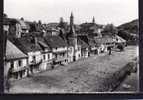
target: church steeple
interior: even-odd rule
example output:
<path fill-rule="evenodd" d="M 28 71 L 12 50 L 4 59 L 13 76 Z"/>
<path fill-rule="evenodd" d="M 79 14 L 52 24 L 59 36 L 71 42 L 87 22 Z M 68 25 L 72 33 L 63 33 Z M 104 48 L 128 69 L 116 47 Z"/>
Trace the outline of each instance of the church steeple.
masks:
<path fill-rule="evenodd" d="M 74 24 L 74 17 L 72 12 L 71 11 L 70 22 L 70 26 L 73 26 Z"/>
<path fill-rule="evenodd" d="M 74 27 L 74 17 L 72 12 L 71 11 L 70 22 L 70 29 L 69 36 L 73 37 L 77 36 L 76 35 Z"/>

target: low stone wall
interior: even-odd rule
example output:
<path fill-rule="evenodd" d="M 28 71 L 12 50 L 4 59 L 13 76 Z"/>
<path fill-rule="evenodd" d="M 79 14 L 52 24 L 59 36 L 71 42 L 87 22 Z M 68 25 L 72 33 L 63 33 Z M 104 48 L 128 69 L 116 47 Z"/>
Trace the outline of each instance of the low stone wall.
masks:
<path fill-rule="evenodd" d="M 137 61 L 134 61 L 130 62 L 127 64 L 121 69 L 113 74 L 113 76 L 112 80 L 113 80 L 111 84 L 110 83 L 110 87 L 109 91 L 114 91 L 120 84 L 127 76 L 128 75 L 130 75 L 130 73 L 135 72 L 135 66 L 137 69 Z"/>

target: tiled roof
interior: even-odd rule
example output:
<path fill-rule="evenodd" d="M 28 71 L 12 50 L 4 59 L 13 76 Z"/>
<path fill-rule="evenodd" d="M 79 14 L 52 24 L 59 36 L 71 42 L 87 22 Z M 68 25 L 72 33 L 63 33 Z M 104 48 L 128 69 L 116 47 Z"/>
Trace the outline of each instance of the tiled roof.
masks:
<path fill-rule="evenodd" d="M 95 43 L 100 44 L 106 43 L 110 43 L 114 42 L 114 41 L 113 37 L 107 36 L 103 37 L 99 37 L 95 38 L 94 37 Z"/>
<path fill-rule="evenodd" d="M 40 45 L 41 46 L 44 48 L 48 49 L 49 51 L 50 49 L 50 48 L 46 42 L 43 37 L 37 37 L 38 41 L 38 42 Z"/>
<path fill-rule="evenodd" d="M 67 46 L 67 44 L 61 37 L 57 36 L 47 36 L 44 38 L 48 45 L 52 48 L 65 47 Z"/>
<path fill-rule="evenodd" d="M 116 38 L 118 39 L 118 42 L 126 42 L 126 40 L 121 37 L 117 35 L 116 34 Z"/>
<path fill-rule="evenodd" d="M 95 46 L 96 45 L 94 40 L 89 40 L 89 45 L 91 46 Z"/>
<path fill-rule="evenodd" d="M 79 38 L 78 39 L 78 44 L 81 45 L 81 48 L 86 48 L 90 46 L 85 42 Z"/>
<path fill-rule="evenodd" d="M 46 23 L 46 27 L 48 30 L 55 29 L 56 29 L 58 25 L 58 23 L 48 23 L 47 25 Z"/>
<path fill-rule="evenodd" d="M 100 46 L 102 44 L 109 43 L 113 43 L 114 42 L 114 38 L 111 36 L 105 36 L 101 37 L 88 37 L 89 41 L 89 45 L 92 46 Z"/>
<path fill-rule="evenodd" d="M 23 38 L 14 39 L 12 40 L 15 45 L 21 50 L 25 53 L 31 52 L 34 51 L 32 52 L 37 51 L 43 50 L 42 49 L 38 43 L 36 44 L 35 44 L 33 39 L 30 37 L 21 37 Z"/>
<path fill-rule="evenodd" d="M 15 46 L 11 41 L 7 40 L 6 49 L 6 60 L 15 59 L 19 58 L 23 58 L 27 57 L 27 55 L 23 53 L 20 49 Z"/>

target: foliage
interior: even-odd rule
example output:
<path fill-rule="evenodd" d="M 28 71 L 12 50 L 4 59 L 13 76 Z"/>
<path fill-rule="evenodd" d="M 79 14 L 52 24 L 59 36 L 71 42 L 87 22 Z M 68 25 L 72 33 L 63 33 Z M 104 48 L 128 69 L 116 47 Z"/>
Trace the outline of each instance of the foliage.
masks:
<path fill-rule="evenodd" d="M 102 32 L 104 36 L 105 34 L 109 35 L 113 35 L 117 34 L 118 31 L 116 27 L 112 24 L 107 24 L 104 28 Z"/>
<path fill-rule="evenodd" d="M 134 20 L 130 22 L 123 24 L 117 27 L 119 30 L 125 30 L 129 33 L 138 34 L 138 30 L 139 26 L 138 23 L 139 23 L 137 19 L 135 20 Z"/>

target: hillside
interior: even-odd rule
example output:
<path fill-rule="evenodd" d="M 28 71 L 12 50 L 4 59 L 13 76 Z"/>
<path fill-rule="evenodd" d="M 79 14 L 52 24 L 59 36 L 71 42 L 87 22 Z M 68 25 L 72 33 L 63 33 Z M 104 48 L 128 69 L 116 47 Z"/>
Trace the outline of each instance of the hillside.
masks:
<path fill-rule="evenodd" d="M 136 34 L 138 34 L 138 29 L 139 25 L 137 24 L 139 23 L 137 18 L 136 20 L 134 20 L 130 22 L 123 24 L 117 27 L 120 31 L 121 29 L 129 33 Z"/>
<path fill-rule="evenodd" d="M 123 24 L 117 27 L 118 31 L 118 35 L 125 39 L 125 40 L 135 43 L 137 43 L 139 36 L 138 37 L 139 30 L 138 32 L 139 27 L 138 20 L 137 18 L 136 20 L 134 20 L 130 22 Z"/>

